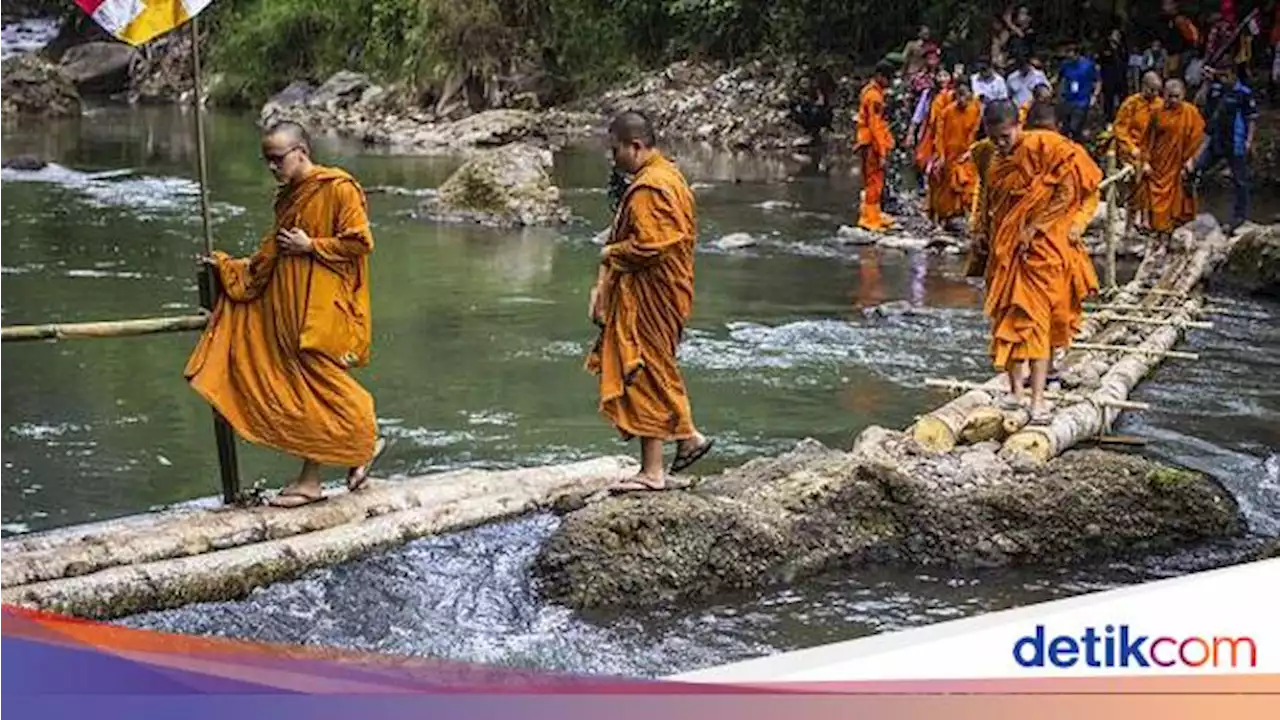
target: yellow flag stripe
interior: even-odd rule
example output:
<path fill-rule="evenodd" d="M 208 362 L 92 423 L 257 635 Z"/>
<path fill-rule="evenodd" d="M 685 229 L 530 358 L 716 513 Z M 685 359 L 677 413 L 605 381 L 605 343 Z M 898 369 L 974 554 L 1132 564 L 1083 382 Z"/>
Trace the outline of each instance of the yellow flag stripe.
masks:
<path fill-rule="evenodd" d="M 141 11 L 125 28 L 118 37 L 133 45 L 141 45 L 160 35 L 165 33 L 186 22 L 190 17 L 182 0 L 145 0 Z"/>

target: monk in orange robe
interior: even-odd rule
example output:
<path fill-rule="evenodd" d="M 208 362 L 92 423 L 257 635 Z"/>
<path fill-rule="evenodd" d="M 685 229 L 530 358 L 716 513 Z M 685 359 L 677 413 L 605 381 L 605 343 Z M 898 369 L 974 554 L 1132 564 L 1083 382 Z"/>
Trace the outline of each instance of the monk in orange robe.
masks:
<path fill-rule="evenodd" d="M 890 151 L 895 145 L 885 114 L 885 90 L 889 85 L 893 70 L 890 64 L 883 62 L 877 65 L 874 76 L 861 90 L 854 153 L 860 153 L 862 158 L 863 194 L 857 226 L 875 232 L 881 232 L 893 226 L 893 219 L 882 212 L 881 203 L 885 177 L 885 165 Z"/>
<path fill-rule="evenodd" d="M 1186 179 L 1194 173 L 1194 163 L 1203 143 L 1205 122 L 1197 108 L 1185 100 L 1185 86 L 1180 80 L 1172 79 L 1165 82 L 1163 106 L 1153 113 L 1146 140 L 1142 148 L 1143 174 L 1142 190 L 1149 206 L 1151 228 L 1159 234 L 1159 243 L 1164 244 L 1176 227 L 1193 219 L 1196 213 L 1196 197 L 1186 185 Z"/>
<path fill-rule="evenodd" d="M 1009 373 L 1012 403 L 1021 404 L 1023 361 L 1030 363 L 1032 421 L 1040 424 L 1050 419 L 1044 395 L 1053 347 L 1070 342 L 1069 318 L 1076 289 L 1075 254 L 1070 232 L 1081 208 L 1081 199 L 1091 191 L 1082 185 L 1076 146 L 1060 134 L 1045 130 L 1023 130 L 1018 123 L 1016 106 L 1006 100 L 988 105 L 983 123 L 997 153 L 987 173 L 986 197 L 990 238 L 989 281 L 983 310 L 993 323 L 990 349 L 995 366 Z"/>
<path fill-rule="evenodd" d="M 1033 88 L 1033 96 L 1019 107 L 1019 115 L 1018 120 L 1020 124 L 1026 126 L 1028 114 L 1033 105 L 1037 103 L 1051 103 L 1053 98 L 1053 93 L 1052 89 L 1048 84 L 1040 83 Z"/>
<path fill-rule="evenodd" d="M 975 167 L 965 157 L 976 138 L 982 111 L 978 103 L 973 101 L 971 88 L 962 82 L 955 89 L 955 100 L 940 113 L 934 138 L 933 164 L 930 170 L 929 215 L 935 222 L 943 222 L 965 213 L 970 207 L 977 181 Z"/>
<path fill-rule="evenodd" d="M 954 91 L 951 75 L 947 70 L 943 69 L 938 72 L 936 81 L 938 88 L 931 100 L 927 112 L 919 130 L 919 137 L 915 147 L 914 158 L 917 169 L 922 173 L 927 173 L 934 147 L 934 135 L 937 119 L 943 109 L 954 100 Z"/>
<path fill-rule="evenodd" d="M 1146 139 L 1152 117 L 1164 105 L 1161 96 L 1163 82 L 1156 72 L 1146 72 L 1142 78 L 1141 91 L 1126 98 L 1119 107 L 1112 128 L 1118 159 L 1121 163 L 1134 165 L 1138 175 L 1130 184 L 1133 189 L 1127 204 L 1130 222 L 1136 218 L 1140 226 L 1145 226 L 1148 202 L 1142 189 L 1142 149 Z"/>
<path fill-rule="evenodd" d="M 263 135 L 262 155 L 280 185 L 275 204 L 275 224 L 251 258 L 234 259 L 219 251 L 203 260 L 214 268 L 223 289 L 209 322 L 183 372 L 194 390 L 207 400 L 245 440 L 303 458 L 299 477 L 270 501 L 273 506 L 296 507 L 323 499 L 320 465 L 348 467 L 347 487 L 356 491 L 366 482 L 369 466 L 385 444 L 377 436 L 373 397 L 348 372 L 369 363 L 371 326 L 368 258 L 373 248 L 365 195 L 357 181 L 348 172 L 312 163 L 310 138 L 301 126 L 287 122 L 272 127 Z"/>
<path fill-rule="evenodd" d="M 641 438 L 641 469 L 636 477 L 615 487 L 618 491 L 664 489 L 663 444 L 676 441 L 676 454 L 668 472 L 678 473 L 702 458 L 714 444 L 695 428 L 685 384 L 677 362 L 677 349 L 692 309 L 694 296 L 695 202 L 691 189 L 678 168 L 655 147 L 654 133 L 647 119 L 638 113 L 624 113 L 611 122 L 610 133 L 613 161 L 620 170 L 634 177 L 621 201 L 590 299 L 590 318 L 602 329 L 585 367 L 599 377 L 600 411 L 625 439 Z"/>

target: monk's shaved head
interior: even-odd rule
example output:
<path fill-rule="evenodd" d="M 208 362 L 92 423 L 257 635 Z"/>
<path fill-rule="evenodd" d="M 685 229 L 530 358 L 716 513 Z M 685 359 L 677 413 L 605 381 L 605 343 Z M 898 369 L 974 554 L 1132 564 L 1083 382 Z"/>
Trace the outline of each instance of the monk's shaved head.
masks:
<path fill-rule="evenodd" d="M 1020 138 L 1021 130 L 1018 121 L 1018 108 L 1009 100 L 998 100 L 990 103 L 985 107 L 983 114 L 983 125 L 987 134 L 1000 154 L 1009 154 Z"/>
<path fill-rule="evenodd" d="M 1058 130 L 1055 104 L 1051 102 L 1041 101 L 1036 101 L 1030 106 L 1025 122 L 1026 129 Z"/>
<path fill-rule="evenodd" d="M 1186 92 L 1184 83 L 1178 79 L 1171 78 L 1165 82 L 1164 89 L 1164 98 L 1167 104 L 1176 105 L 1185 98 Z"/>
<path fill-rule="evenodd" d="M 638 112 L 628 111 L 616 116 L 610 125 L 609 132 L 615 142 L 630 143 L 638 142 L 645 147 L 653 147 L 656 143 L 655 135 L 652 126 L 647 117 Z"/>
<path fill-rule="evenodd" d="M 615 168 L 625 173 L 636 173 L 656 151 L 654 147 L 656 143 L 655 134 L 649 120 L 641 113 L 629 111 L 616 116 L 610 125 L 609 130 L 612 159 Z"/>
<path fill-rule="evenodd" d="M 1142 78 L 1142 88 L 1145 90 L 1149 89 L 1153 91 L 1153 94 L 1159 93 L 1163 85 L 1163 81 L 1160 75 L 1154 71 L 1147 71 Z"/>
<path fill-rule="evenodd" d="M 307 130 L 299 123 L 292 121 L 281 121 L 270 126 L 262 135 L 264 141 L 274 140 L 279 141 L 283 144 L 304 147 L 310 154 L 311 146 L 311 141 Z"/>

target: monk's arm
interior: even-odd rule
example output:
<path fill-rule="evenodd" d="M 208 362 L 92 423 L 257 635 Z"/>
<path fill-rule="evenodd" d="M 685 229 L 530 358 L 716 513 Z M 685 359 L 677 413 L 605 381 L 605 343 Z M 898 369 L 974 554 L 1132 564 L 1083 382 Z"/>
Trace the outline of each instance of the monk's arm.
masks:
<path fill-rule="evenodd" d="M 620 272 L 633 272 L 652 265 L 661 260 L 665 253 L 687 239 L 677 219 L 678 210 L 667 196 L 653 188 L 643 187 L 634 191 L 629 201 L 630 228 L 625 237 L 619 241 L 605 246 L 603 264 L 610 269 Z"/>
<path fill-rule="evenodd" d="M 212 254 L 213 266 L 217 273 L 221 292 L 232 301 L 241 302 L 248 302 L 256 299 L 267 285 L 276 256 L 274 234 L 264 237 L 259 249 L 252 256 L 245 258 L 234 258 L 223 252 L 215 250 Z"/>
<path fill-rule="evenodd" d="M 350 182 L 342 182 L 335 188 L 338 218 L 335 226 L 338 230 L 334 237 L 312 238 L 312 252 L 321 260 L 331 263 L 350 262 L 372 252 L 374 243 L 367 213 L 364 195 L 358 186 Z"/>

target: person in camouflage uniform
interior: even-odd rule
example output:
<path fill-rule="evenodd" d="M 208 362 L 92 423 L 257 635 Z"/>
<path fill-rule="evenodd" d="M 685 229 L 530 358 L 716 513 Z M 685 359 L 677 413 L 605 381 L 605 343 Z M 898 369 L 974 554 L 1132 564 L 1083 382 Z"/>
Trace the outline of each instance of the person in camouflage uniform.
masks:
<path fill-rule="evenodd" d="M 890 86 L 886 93 L 886 113 L 895 144 L 890 152 L 885 171 L 884 205 L 887 212 L 891 214 L 900 214 L 904 212 L 904 194 L 909 191 L 905 179 L 906 171 L 913 161 L 912 157 L 913 149 L 905 142 L 908 133 L 914 108 L 911 88 L 904 78 L 899 75 L 893 78 Z"/>

